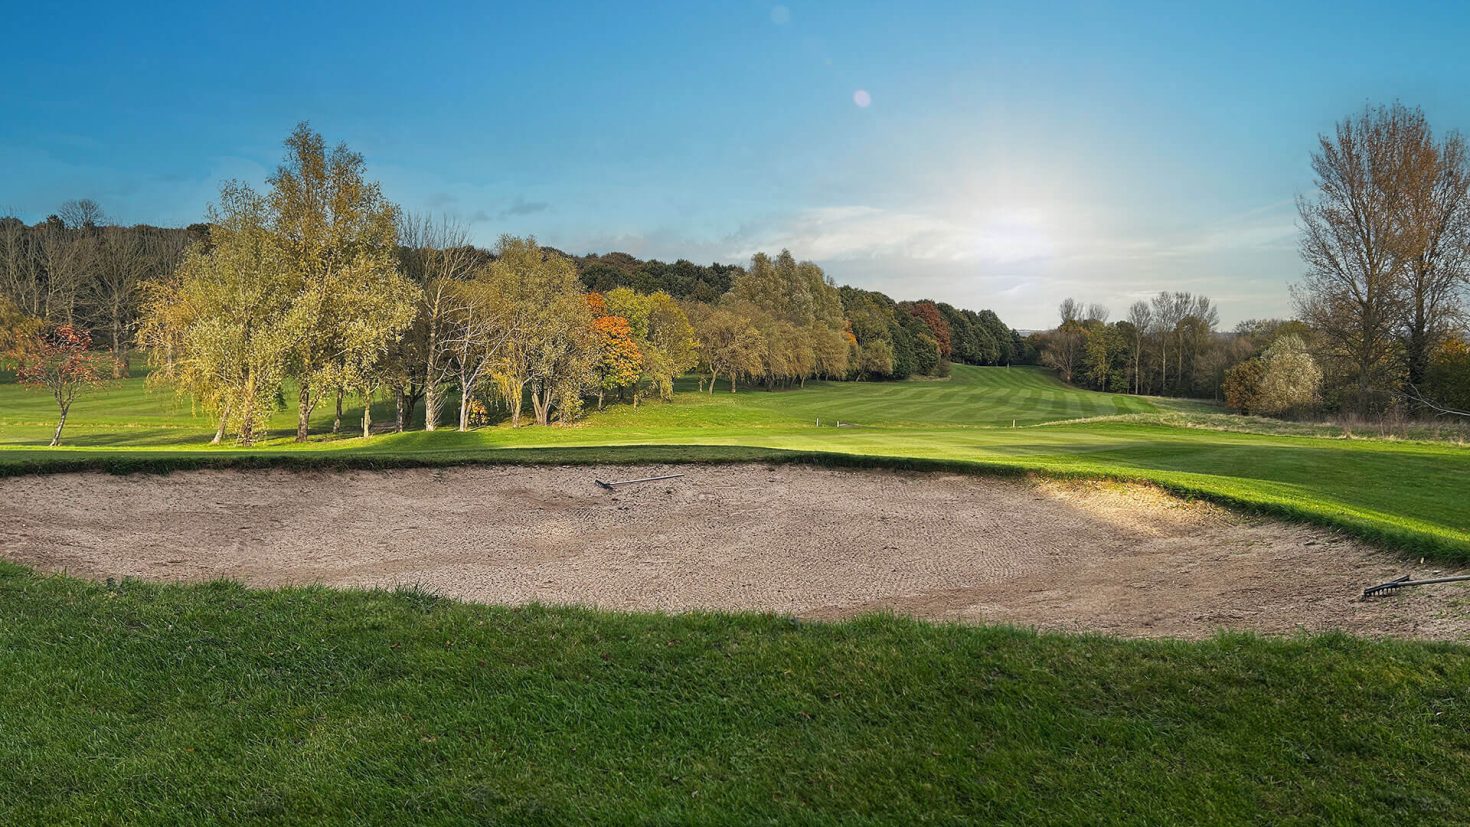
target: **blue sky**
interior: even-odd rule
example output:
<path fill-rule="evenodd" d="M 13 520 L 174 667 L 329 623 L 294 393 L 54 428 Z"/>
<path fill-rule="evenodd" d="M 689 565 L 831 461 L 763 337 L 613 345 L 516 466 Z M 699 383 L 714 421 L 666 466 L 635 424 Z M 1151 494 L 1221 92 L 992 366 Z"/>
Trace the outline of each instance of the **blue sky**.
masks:
<path fill-rule="evenodd" d="M 1420 104 L 1438 129 L 1470 129 L 1470 5 L 1386 3 L 826 3 L 686 2 L 247 4 L 5 4 L 0 81 L 0 210 L 38 221 L 67 198 L 95 197 L 118 221 L 181 224 L 200 220 L 223 178 L 262 182 L 280 158 L 280 141 L 300 119 L 361 152 L 390 197 L 408 209 L 454 215 L 487 245 L 502 233 L 530 234 L 570 252 L 623 250 L 642 256 L 732 261 L 784 246 L 819 262 L 840 282 L 993 310 L 1018 328 L 1048 326 L 1063 295 L 1110 304 L 1118 318 L 1130 301 L 1163 289 L 1188 289 L 1216 297 L 1226 322 L 1290 312 L 1288 285 L 1299 276 L 1293 197 L 1311 187 L 1309 157 L 1318 134 L 1370 101 Z"/>

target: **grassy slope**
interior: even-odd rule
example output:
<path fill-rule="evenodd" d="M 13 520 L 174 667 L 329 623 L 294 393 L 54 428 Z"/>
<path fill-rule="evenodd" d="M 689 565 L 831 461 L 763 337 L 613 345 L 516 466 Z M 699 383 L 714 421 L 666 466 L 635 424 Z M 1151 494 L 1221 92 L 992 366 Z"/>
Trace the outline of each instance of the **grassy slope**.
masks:
<path fill-rule="evenodd" d="M 1470 561 L 1470 450 L 1454 445 L 1236 432 L 1165 424 L 1154 413 L 1181 403 L 1087 392 L 1065 386 L 1040 370 L 956 367 L 952 380 L 897 383 L 814 383 L 803 391 L 697 394 L 687 387 L 672 403 L 614 407 L 573 428 L 491 428 L 465 434 L 439 432 L 329 440 L 298 447 L 282 437 L 255 450 L 253 454 L 424 462 L 493 461 L 626 461 L 688 459 L 753 459 L 818 453 L 856 459 L 930 462 L 975 469 L 1103 476 L 1150 481 L 1179 491 L 1344 528 L 1369 538 L 1451 561 Z M 243 456 L 239 449 L 203 446 L 210 433 L 209 422 L 189 415 L 165 396 L 144 394 L 141 380 L 131 380 L 79 402 L 67 434 L 72 447 L 57 452 L 35 447 L 48 438 L 48 399 L 11 385 L 0 385 L 0 463 L 163 460 L 169 462 Z M 288 409 L 273 421 L 278 432 L 289 432 L 295 417 Z M 319 408 L 315 422 L 325 429 L 331 414 Z M 386 420 L 391 413 L 382 405 L 375 418 Z M 346 411 L 349 427 L 360 411 Z M 858 427 L 834 428 L 837 419 Z"/>
<path fill-rule="evenodd" d="M 1470 650 L 1453 646 L 1364 642 L 1334 635 L 1288 642 L 1229 636 L 1205 643 L 1138 642 L 925 624 L 881 617 L 840 624 L 797 624 L 775 617 L 686 615 L 675 617 L 471 606 L 405 593 L 250 590 L 227 584 L 194 587 L 86 584 L 0 567 L 0 822 L 316 820 L 347 822 L 666 823 L 838 822 L 1273 823 L 1455 821 L 1470 794 Z"/>

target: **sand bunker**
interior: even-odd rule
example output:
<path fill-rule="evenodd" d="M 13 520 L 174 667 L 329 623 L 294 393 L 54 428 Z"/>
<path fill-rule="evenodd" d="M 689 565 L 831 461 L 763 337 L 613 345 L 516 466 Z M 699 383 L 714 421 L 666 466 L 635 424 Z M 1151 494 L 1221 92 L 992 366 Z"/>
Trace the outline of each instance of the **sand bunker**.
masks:
<path fill-rule="evenodd" d="M 1470 588 L 1442 585 L 1361 602 L 1362 587 L 1411 571 L 1424 575 L 1435 569 L 1313 528 L 1248 517 L 1140 487 L 746 464 L 678 467 L 499 467 L 346 472 L 202 471 L 163 476 L 74 474 L 0 480 L 0 555 L 22 563 L 81 576 L 193 581 L 228 578 L 255 585 L 419 586 L 434 593 L 488 603 L 578 604 L 626 610 L 757 610 L 828 619 L 885 610 L 929 619 L 1001 623 L 1136 636 L 1200 637 L 1224 628 L 1274 633 L 1339 629 L 1358 634 L 1446 639 L 1470 639 Z M 680 472 L 684 478 L 605 492 L 592 481 Z"/>

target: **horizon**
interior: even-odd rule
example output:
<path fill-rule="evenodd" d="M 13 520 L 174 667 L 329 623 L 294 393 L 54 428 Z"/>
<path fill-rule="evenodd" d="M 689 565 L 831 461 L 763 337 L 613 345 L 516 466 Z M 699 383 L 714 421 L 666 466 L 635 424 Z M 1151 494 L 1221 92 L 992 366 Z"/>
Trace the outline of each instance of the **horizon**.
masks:
<path fill-rule="evenodd" d="M 879 6 L 749 2 L 696 8 L 672 3 L 626 12 L 578 2 L 534 10 L 439 7 L 403 20 L 372 4 L 345 27 L 323 7 L 276 8 L 265 17 L 214 10 L 136 18 L 109 6 L 75 11 L 67 40 L 55 41 L 56 12 L 26 8 L 11 12 L 19 46 L 0 58 L 0 70 L 25 80 L 0 92 L 8 118 L 0 127 L 0 211 L 34 224 L 70 198 L 93 198 L 119 223 L 181 226 L 200 221 L 223 180 L 235 177 L 259 187 L 280 160 L 286 135 L 299 120 L 366 156 L 369 174 L 403 210 L 455 217 L 483 247 L 503 233 L 527 235 L 572 254 L 626 252 L 641 258 L 743 264 L 759 249 L 816 261 L 838 283 L 995 312 L 1014 329 L 1049 329 L 1062 297 L 1106 304 L 1118 319 L 1131 301 L 1165 290 L 1191 290 L 1216 300 L 1226 329 L 1245 319 L 1293 315 L 1287 288 L 1301 277 L 1294 197 L 1311 189 L 1310 156 L 1320 135 L 1367 104 L 1399 102 L 1422 107 L 1439 134 L 1470 126 L 1470 108 L 1460 92 L 1470 59 L 1452 47 L 1468 13 L 1425 5 L 1387 19 L 1367 7 L 1233 5 L 1176 10 L 1162 4 L 1064 4 L 1043 9 L 939 3 L 928 14 L 896 15 Z"/>

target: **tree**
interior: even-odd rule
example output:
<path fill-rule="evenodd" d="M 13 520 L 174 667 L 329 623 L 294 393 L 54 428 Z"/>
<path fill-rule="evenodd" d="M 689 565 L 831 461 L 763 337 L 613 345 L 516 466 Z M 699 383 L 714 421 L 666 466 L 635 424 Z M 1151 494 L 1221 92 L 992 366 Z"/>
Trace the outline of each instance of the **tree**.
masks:
<path fill-rule="evenodd" d="M 46 279 L 41 263 L 37 237 L 17 217 L 0 218 L 0 292 L 9 297 L 20 312 L 30 317 L 43 318 L 46 313 Z"/>
<path fill-rule="evenodd" d="M 1070 296 L 1063 299 L 1059 306 L 1060 324 L 1064 325 L 1068 322 L 1078 322 L 1082 321 L 1083 308 Z"/>
<path fill-rule="evenodd" d="M 0 353 L 7 358 L 14 359 L 19 349 L 34 341 L 34 336 L 40 332 L 43 326 L 42 321 L 25 313 L 17 304 L 4 295 L 0 295 Z"/>
<path fill-rule="evenodd" d="M 953 353 L 953 344 L 950 326 L 938 309 L 934 302 L 925 300 L 905 304 L 906 309 L 927 327 L 931 335 L 938 344 L 941 359 L 949 359 Z"/>
<path fill-rule="evenodd" d="M 593 319 L 593 328 L 598 354 L 594 369 L 598 410 L 603 410 L 605 394 L 609 392 L 620 392 L 625 388 L 636 385 L 641 375 L 644 357 L 635 340 L 627 319 L 621 316 L 602 314 Z"/>
<path fill-rule="evenodd" d="M 107 331 L 108 347 L 112 354 L 114 378 L 130 376 L 130 349 L 136 331 L 143 284 L 174 270 L 180 261 L 184 247 L 183 236 L 176 232 L 146 232 L 141 228 L 102 227 L 98 232 L 94 276 L 86 282 L 83 292 L 95 324 Z"/>
<path fill-rule="evenodd" d="M 71 229 L 59 220 L 46 222 L 37 232 L 39 263 L 43 271 L 43 317 L 54 323 L 77 324 L 81 294 L 96 264 L 96 237 L 92 227 Z"/>
<path fill-rule="evenodd" d="M 627 288 L 616 288 L 605 295 L 606 313 L 626 319 L 641 360 L 638 380 L 632 385 L 634 406 L 637 405 L 641 386 L 647 385 L 663 399 L 671 398 L 673 379 L 697 365 L 697 343 L 686 313 L 671 296 L 661 291 L 646 295 L 639 294 Z"/>
<path fill-rule="evenodd" d="M 1247 414 L 1257 413 L 1257 399 L 1265 368 L 1263 360 L 1257 356 L 1239 363 L 1228 370 L 1225 375 L 1223 389 L 1226 403 L 1231 409 Z"/>
<path fill-rule="evenodd" d="M 1404 313 L 1400 282 L 1403 270 L 1400 183 L 1405 175 L 1406 149 L 1422 126 L 1422 117 L 1397 104 L 1392 107 L 1370 107 L 1357 116 L 1339 123 L 1333 136 L 1321 136 L 1311 163 L 1317 179 L 1315 197 L 1297 199 L 1302 225 L 1301 253 L 1307 266 L 1307 276 L 1294 292 L 1300 314 L 1318 332 L 1322 350 L 1333 370 L 1353 388 L 1353 402 L 1364 414 L 1384 401 L 1384 388 L 1391 383 L 1392 361 L 1397 346 L 1395 331 Z"/>
<path fill-rule="evenodd" d="M 1419 387 L 1424 381 L 1433 350 L 1449 333 L 1459 311 L 1459 300 L 1467 276 L 1470 253 L 1470 163 L 1463 137 L 1454 132 L 1437 142 L 1422 112 L 1415 108 L 1403 114 L 1402 172 L 1396 178 L 1394 253 L 1403 260 L 1398 286 L 1402 294 L 1403 311 L 1397 331 L 1403 349 L 1408 386 Z"/>
<path fill-rule="evenodd" d="M 1149 330 L 1153 327 L 1153 316 L 1151 306 L 1145 301 L 1136 301 L 1130 306 L 1128 320 L 1132 327 L 1131 346 L 1133 365 L 1133 393 L 1142 394 L 1142 363 L 1145 340 Z"/>
<path fill-rule="evenodd" d="M 335 297 L 338 326 L 334 336 L 337 352 L 319 374 L 322 379 L 337 387 L 356 391 L 362 400 L 362 437 L 370 437 L 372 398 L 395 376 L 392 364 L 385 358 L 391 346 L 412 323 L 420 303 L 417 288 L 405 279 L 393 267 L 369 266 L 358 270 L 343 293 Z"/>
<path fill-rule="evenodd" d="M 329 387 L 350 369 L 346 363 L 362 356 L 348 353 L 348 348 L 379 352 L 402 331 L 390 324 L 408 286 L 396 271 L 397 209 L 383 197 L 379 186 L 365 179 L 363 157 L 341 145 L 327 151 L 321 135 L 302 122 L 286 141 L 287 156 L 270 179 L 270 225 L 296 282 L 293 313 L 304 322 L 291 365 L 298 384 L 297 442 L 307 440 L 311 414 L 320 396 L 312 391 L 317 386 Z M 354 328 L 359 335 L 350 341 L 342 336 Z"/>
<path fill-rule="evenodd" d="M 580 404 L 580 391 L 590 385 L 597 354 L 591 314 L 572 262 L 560 254 L 541 248 L 534 240 L 503 236 L 497 247 L 495 259 L 484 273 L 489 307 L 493 308 L 500 341 L 492 360 L 491 373 L 511 413 L 512 425 L 519 427 L 524 398 L 528 390 L 538 424 L 548 424 L 554 411 L 564 420 L 574 416 Z"/>
<path fill-rule="evenodd" d="M 1426 375 L 1422 404 L 1440 415 L 1450 414 L 1470 417 L 1470 343 L 1460 335 L 1447 337 L 1438 345 L 1432 354 Z"/>
<path fill-rule="evenodd" d="M 497 359 L 504 355 L 516 330 L 511 327 L 512 316 L 502 304 L 500 294 L 495 284 L 490 281 L 488 269 L 482 269 L 473 279 L 449 286 L 446 317 L 442 326 L 445 362 L 452 370 L 459 389 L 458 431 L 466 431 L 470 428 L 471 411 L 482 379 L 493 376 Z M 513 412 L 518 422 L 519 392 L 516 397 L 517 407 Z"/>
<path fill-rule="evenodd" d="M 729 307 L 698 304 L 686 304 L 698 344 L 699 369 L 708 375 L 708 392 L 712 394 L 717 380 L 722 376 L 728 377 L 731 393 L 736 392 L 738 379 L 757 376 L 763 369 L 762 349 L 763 345 L 761 334 L 747 317 Z"/>
<path fill-rule="evenodd" d="M 392 358 L 399 372 L 398 410 L 402 421 L 422 396 L 425 412 L 424 430 L 433 431 L 438 427 L 443 391 L 455 380 L 457 369 L 450 354 L 454 345 L 448 332 L 451 321 L 463 308 L 457 304 L 457 287 L 470 280 L 488 258 L 469 242 L 467 231 L 460 225 L 447 219 L 436 220 L 424 215 L 402 214 L 398 224 L 400 269 L 409 280 L 418 286 L 419 306 L 413 326 L 395 347 Z"/>
<path fill-rule="evenodd" d="M 218 415 L 217 442 L 232 428 L 244 445 L 253 444 L 269 414 L 276 408 L 289 357 L 315 320 L 297 304 L 298 281 L 268 225 L 269 202 L 242 183 L 228 182 L 222 186 L 218 205 L 210 208 L 211 228 L 208 243 L 195 243 L 170 279 L 148 283 L 138 340 L 147 349 L 155 369 L 148 381 L 171 383 L 175 389 Z"/>
<path fill-rule="evenodd" d="M 813 262 L 797 262 L 789 251 L 784 250 L 774 259 L 760 252 L 753 256 L 749 270 L 735 275 L 725 301 L 730 308 L 741 306 L 765 339 L 764 378 L 769 389 L 778 383 L 801 382 L 818 372 L 833 376 L 844 376 L 847 372 L 850 350 L 843 335 L 847 328 L 840 291 Z"/>
<path fill-rule="evenodd" d="M 71 230 L 94 229 L 105 223 L 107 219 L 104 211 L 95 200 L 88 198 L 65 201 L 58 211 L 57 216 L 66 228 Z"/>
<path fill-rule="evenodd" d="M 1252 404 L 1253 411 L 1271 415 L 1280 415 L 1303 410 L 1317 404 L 1321 388 L 1322 372 L 1300 338 L 1289 334 L 1277 338 L 1261 357 L 1262 371 Z"/>
<path fill-rule="evenodd" d="M 1043 364 L 1056 370 L 1064 382 L 1071 383 L 1082 364 L 1085 354 L 1087 328 L 1079 317 L 1079 305 L 1069 296 L 1058 306 L 1061 322 L 1056 330 L 1044 336 L 1041 357 Z"/>
<path fill-rule="evenodd" d="M 52 447 L 59 446 L 71 405 L 84 389 L 98 382 L 99 378 L 90 353 L 91 336 L 85 329 L 64 323 L 32 334 L 13 349 L 12 353 L 17 365 L 17 378 L 20 383 L 44 389 L 49 392 L 58 406 L 59 418 L 50 443 Z"/>

